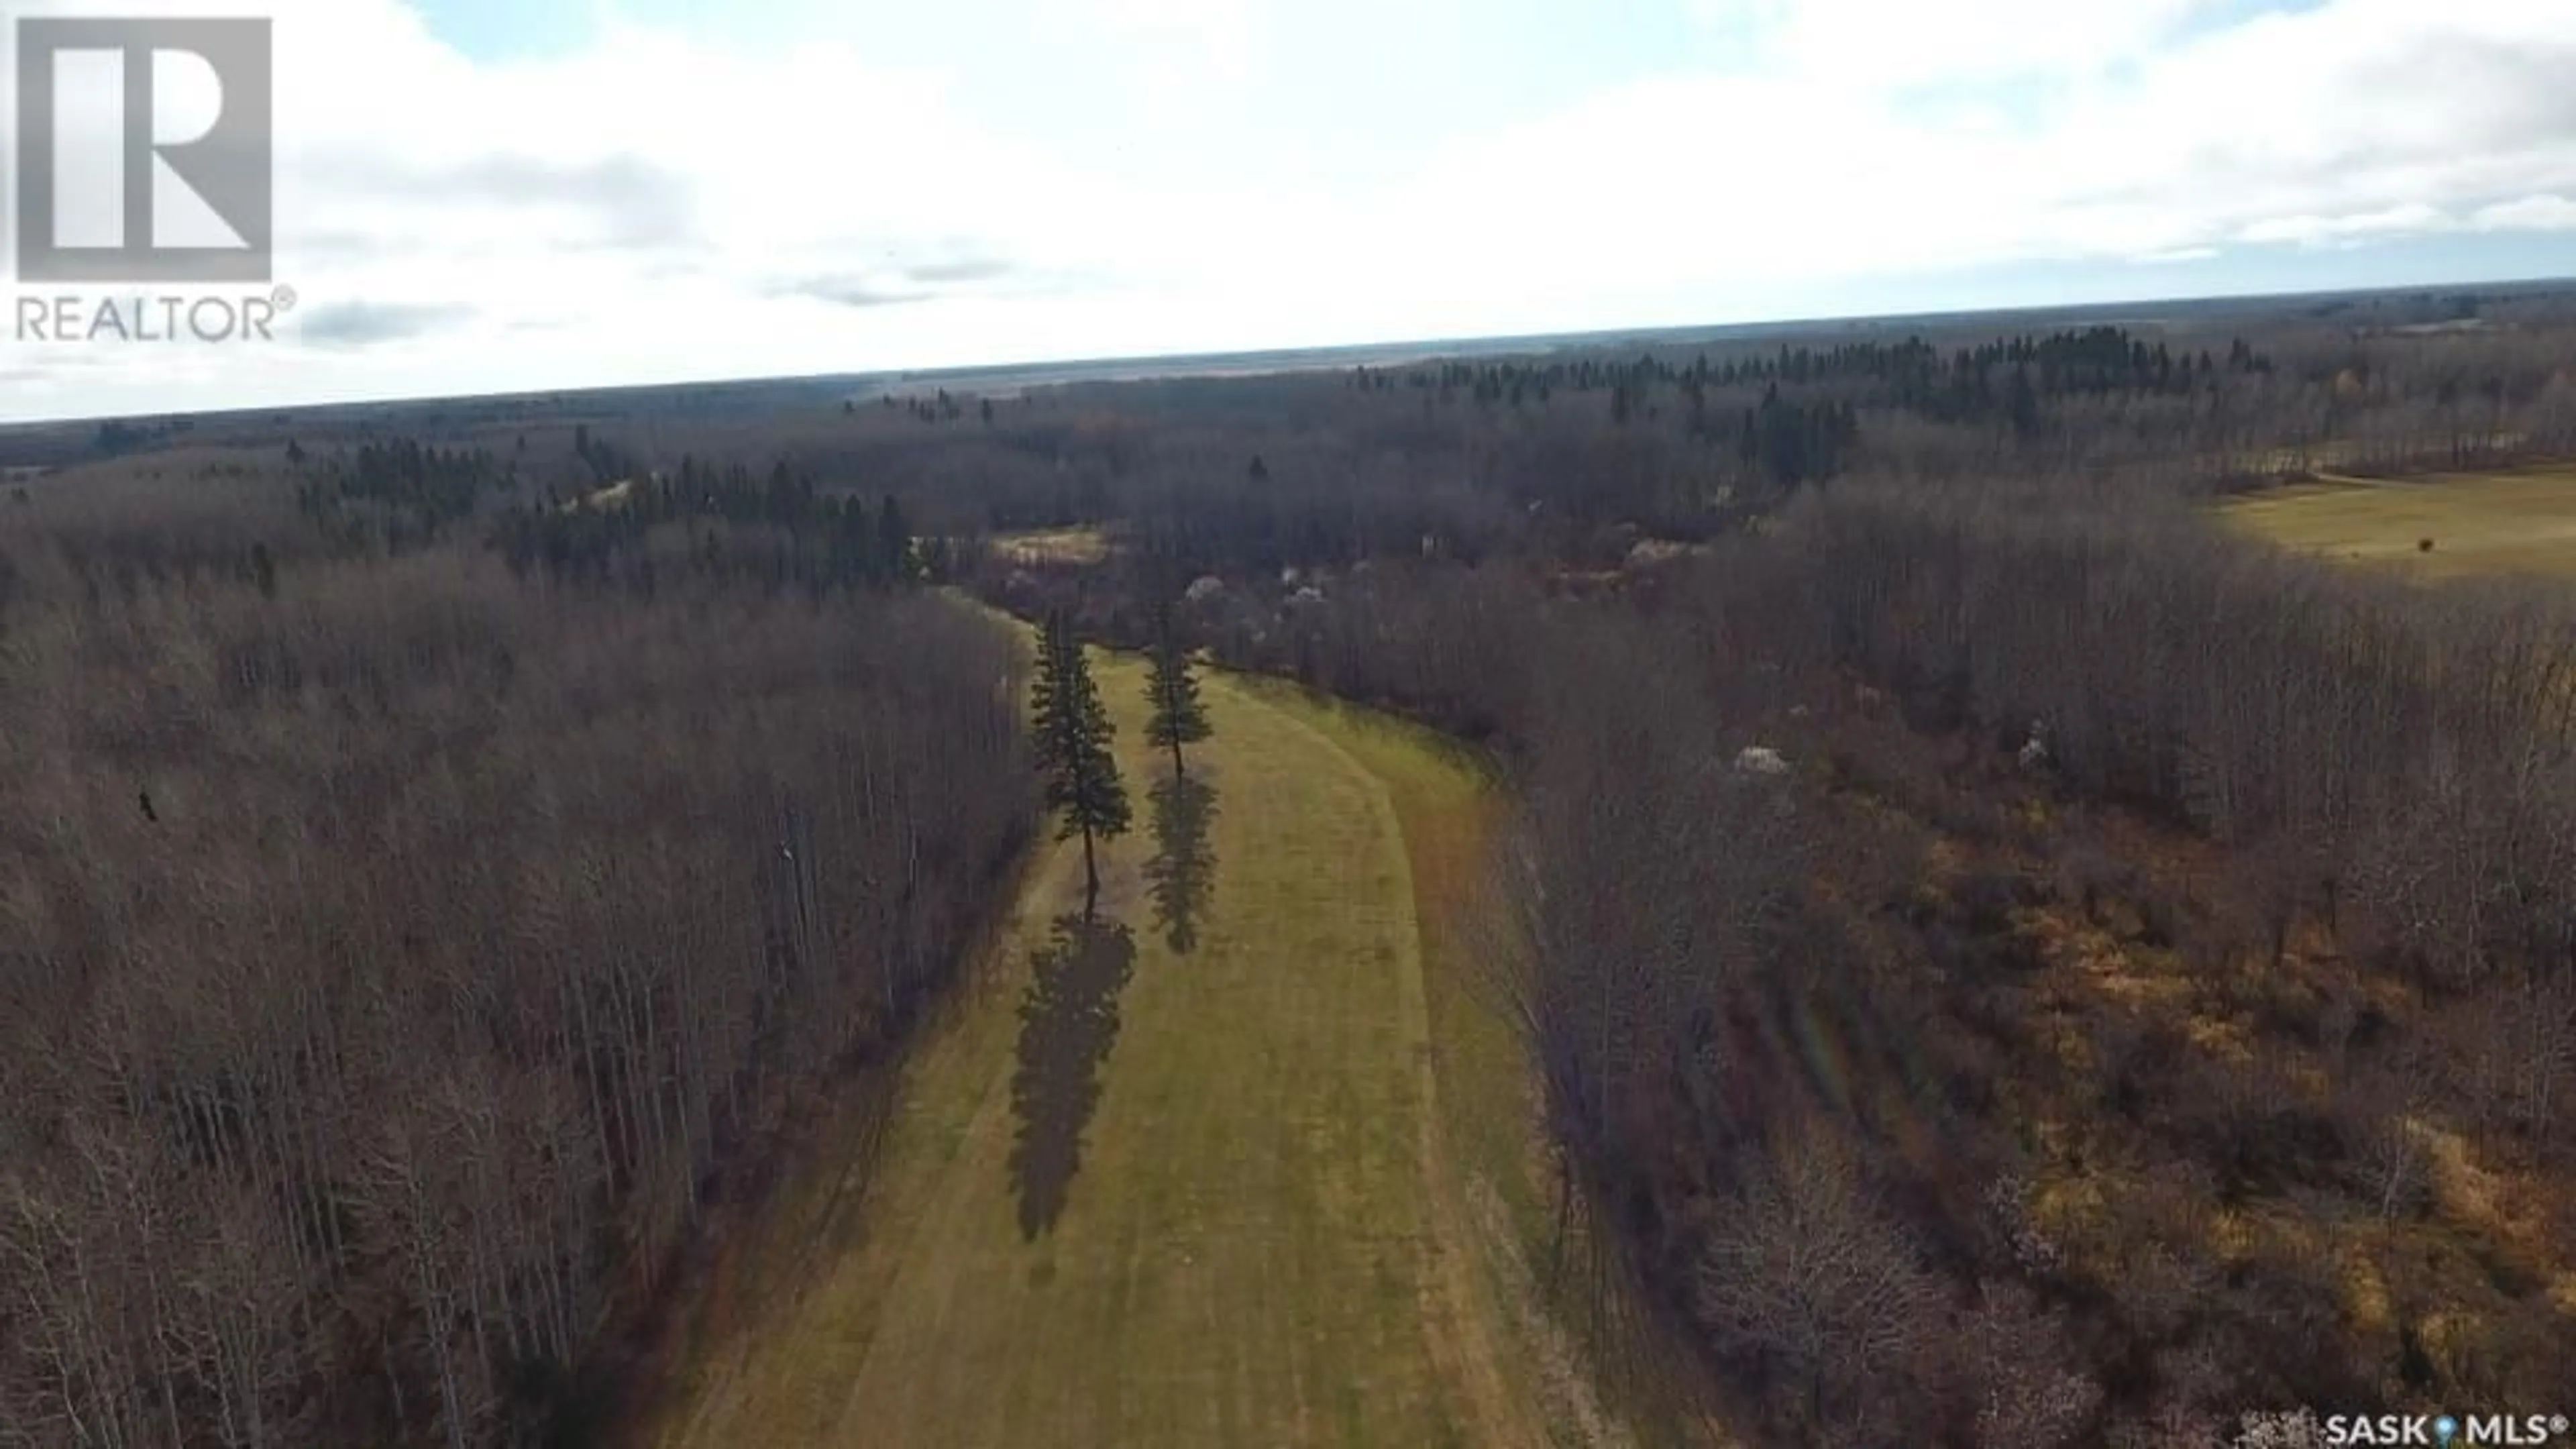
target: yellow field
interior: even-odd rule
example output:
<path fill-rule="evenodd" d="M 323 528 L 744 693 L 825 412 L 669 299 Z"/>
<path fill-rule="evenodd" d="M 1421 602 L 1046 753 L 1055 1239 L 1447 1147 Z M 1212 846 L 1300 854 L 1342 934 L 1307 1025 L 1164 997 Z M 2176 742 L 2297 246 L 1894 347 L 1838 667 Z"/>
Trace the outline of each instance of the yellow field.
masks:
<path fill-rule="evenodd" d="M 652 1437 L 663 1443 L 717 1445 L 1536 1445 L 1619 1440 L 1532 1292 L 1524 1248 L 1539 1205 L 1525 1076 L 1508 1034 L 1476 1001 L 1459 920 L 1476 883 L 1493 808 L 1477 773 L 1421 736 L 1275 687 L 1219 676 L 1205 687 L 1216 738 L 1193 752 L 1192 776 L 1214 791 L 1200 846 L 1175 852 L 1156 840 L 1183 827 L 1149 791 L 1169 767 L 1141 742 L 1141 665 L 1094 656 L 1118 725 L 1137 831 L 1105 852 L 1101 921 L 1081 927 L 1079 844 L 1042 861 L 996 961 L 956 1017 L 918 1050 L 864 1190 L 835 1191 L 828 1169 L 790 1186 L 694 1327 Z"/>
<path fill-rule="evenodd" d="M 2339 480 L 2281 488 L 2247 496 L 2224 507 L 2225 518 L 2290 547 L 2340 560 L 2390 565 L 2425 579 L 2501 572 L 2576 576 L 2576 468 L 2552 467 L 2488 474 L 2443 475 L 2392 481 Z M 2419 546 L 2427 538 L 2434 544 L 2428 553 Z"/>
<path fill-rule="evenodd" d="M 1086 567 L 1106 562 L 1112 549 L 1107 535 L 1097 528 L 1084 527 L 999 534 L 988 541 L 995 555 L 1019 567 Z"/>

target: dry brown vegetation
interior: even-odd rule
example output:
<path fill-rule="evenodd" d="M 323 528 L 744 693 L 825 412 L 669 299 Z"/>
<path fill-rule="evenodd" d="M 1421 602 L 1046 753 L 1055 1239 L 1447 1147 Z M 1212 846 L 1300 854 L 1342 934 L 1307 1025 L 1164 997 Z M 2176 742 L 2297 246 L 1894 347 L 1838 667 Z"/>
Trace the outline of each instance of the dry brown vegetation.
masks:
<path fill-rule="evenodd" d="M 1470 707 L 1428 692 L 1422 707 L 1497 721 L 1516 747 L 1528 828 L 1507 895 L 1530 904 L 1521 1006 L 1560 1136 L 1588 1172 L 1587 1210 L 1622 1229 L 1646 1284 L 1758 1433 L 1837 1443 L 2216 1443 L 2249 1408 L 2546 1401 L 2576 1345 L 2576 1265 L 2562 1237 L 2576 1157 L 2562 1096 L 2576 1049 L 2568 960 L 2565 611 L 2541 595 L 2422 596 L 2233 547 L 2176 521 L 2028 514 L 1856 491 L 1791 512 L 1777 531 L 1658 580 L 1652 619 L 1558 606 L 1499 577 L 1345 596 L 1381 614 L 1338 646 L 1401 651 L 1436 619 L 1456 658 L 1486 658 Z M 1777 742 L 1802 766 L 1792 783 L 1736 774 L 1737 747 Z M 2045 754 L 2016 761 L 2037 719 Z"/>
<path fill-rule="evenodd" d="M 611 1335 L 646 1305 L 711 1196 L 726 1193 L 790 1098 L 891 1047 L 945 974 L 1029 826 L 1005 635 L 962 609 L 923 597 L 780 598 L 711 580 L 674 582 L 657 601 L 518 581 L 479 548 L 343 558 L 294 544 L 291 506 L 143 476 L 131 496 L 54 482 L 7 519 L 0 651 L 0 1111 L 0 1442 L 129 1445 L 500 1441 L 546 1419 L 570 1426 L 615 1378 Z"/>

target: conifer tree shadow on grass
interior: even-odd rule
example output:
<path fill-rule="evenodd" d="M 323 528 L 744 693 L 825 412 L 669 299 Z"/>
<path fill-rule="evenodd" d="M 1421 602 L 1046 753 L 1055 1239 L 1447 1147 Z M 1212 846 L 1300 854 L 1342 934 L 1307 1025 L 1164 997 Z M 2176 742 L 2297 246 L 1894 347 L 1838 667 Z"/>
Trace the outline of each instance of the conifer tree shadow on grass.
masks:
<path fill-rule="evenodd" d="M 1157 849 L 1143 870 L 1149 885 L 1156 925 L 1174 954 L 1188 955 L 1197 945 L 1198 926 L 1214 890 L 1216 863 L 1211 830 L 1217 809 L 1215 789 L 1201 780 L 1187 777 L 1161 780 L 1150 790 L 1151 822 Z"/>
<path fill-rule="evenodd" d="M 1083 1139 L 1102 1092 L 1102 1075 L 1119 1031 L 1118 998 L 1133 974 L 1137 946 L 1130 928 L 1086 914 L 1066 914 L 1055 919 L 1048 943 L 1031 953 L 1031 980 L 1021 1002 L 1017 1063 L 1011 1086 L 1017 1134 L 1010 1159 L 1022 1236 L 1031 1241 L 1052 1229 L 1066 1207 L 1072 1182 L 1080 1170 Z"/>

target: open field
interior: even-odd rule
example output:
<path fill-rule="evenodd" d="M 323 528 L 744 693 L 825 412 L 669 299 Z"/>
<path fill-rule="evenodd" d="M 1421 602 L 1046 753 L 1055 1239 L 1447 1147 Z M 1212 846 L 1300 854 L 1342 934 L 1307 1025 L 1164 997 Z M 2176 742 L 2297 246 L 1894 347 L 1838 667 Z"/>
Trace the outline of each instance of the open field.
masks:
<path fill-rule="evenodd" d="M 2392 565 L 2426 578 L 2502 573 L 2576 575 L 2576 468 L 2564 465 L 2487 474 L 2440 475 L 2393 481 L 2336 480 L 2266 491 L 2231 503 L 2223 510 L 2230 522 L 2290 547 L 2337 559 Z M 2425 538 L 2434 541 L 2429 553 L 2419 546 Z"/>
<path fill-rule="evenodd" d="M 1093 566 L 1108 559 L 1111 543 L 1102 528 L 1072 528 L 1018 532 L 996 537 L 989 542 L 996 555 L 1017 567 L 1054 566 Z"/>
<path fill-rule="evenodd" d="M 1055 848 L 956 1024 L 920 1050 L 866 1193 L 834 1198 L 823 1223 L 793 1189 L 773 1231 L 753 1239 L 725 1301 L 736 1323 L 701 1323 L 657 1433 L 668 1444 L 1540 1444 L 1616 1438 L 1529 1292 L 1524 1234 L 1542 1218 L 1517 1047 L 1468 992 L 1457 914 L 1474 886 L 1493 808 L 1476 773 L 1413 733 L 1228 676 L 1207 681 L 1216 739 L 1194 751 L 1192 778 L 1213 788 L 1200 861 L 1213 877 L 1180 929 L 1152 790 L 1169 768 L 1141 743 L 1141 665 L 1118 657 L 1097 670 L 1118 721 L 1138 829 L 1106 852 L 1100 927 L 1079 929 L 1079 846 Z"/>

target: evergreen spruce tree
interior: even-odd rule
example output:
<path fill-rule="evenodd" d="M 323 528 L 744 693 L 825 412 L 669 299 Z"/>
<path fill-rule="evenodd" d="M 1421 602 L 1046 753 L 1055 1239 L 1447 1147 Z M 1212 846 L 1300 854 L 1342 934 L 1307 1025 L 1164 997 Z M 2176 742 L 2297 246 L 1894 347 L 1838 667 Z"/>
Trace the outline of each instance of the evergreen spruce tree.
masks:
<path fill-rule="evenodd" d="M 877 560 L 885 578 L 898 584 L 910 582 L 914 576 L 910 528 L 895 497 L 888 493 L 883 498 L 877 522 Z"/>
<path fill-rule="evenodd" d="M 1059 616 L 1050 611 L 1039 629 L 1037 671 L 1030 690 L 1034 760 L 1041 774 L 1051 781 L 1061 772 L 1060 747 L 1068 732 L 1063 716 L 1063 668 L 1060 650 L 1064 637 Z"/>
<path fill-rule="evenodd" d="M 1170 749 L 1176 779 L 1186 778 L 1182 745 L 1207 739 L 1211 731 L 1188 655 L 1176 639 L 1167 606 L 1159 619 L 1157 638 L 1150 655 L 1148 740 L 1154 745 Z"/>
<path fill-rule="evenodd" d="M 1110 746 L 1114 731 L 1081 647 L 1064 616 L 1050 616 L 1041 642 L 1039 675 L 1031 695 L 1037 762 L 1047 778 L 1045 801 L 1050 811 L 1062 812 L 1057 839 L 1081 836 L 1084 846 L 1087 901 L 1097 898 L 1096 840 L 1124 835 L 1130 824 L 1130 807 Z"/>

